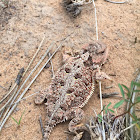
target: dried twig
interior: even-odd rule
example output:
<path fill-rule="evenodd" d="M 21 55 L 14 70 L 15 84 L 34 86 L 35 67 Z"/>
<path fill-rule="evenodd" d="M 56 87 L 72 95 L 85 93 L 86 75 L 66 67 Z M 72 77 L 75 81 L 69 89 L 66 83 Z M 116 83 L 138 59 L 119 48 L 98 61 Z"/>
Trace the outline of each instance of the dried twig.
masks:
<path fill-rule="evenodd" d="M 104 93 L 102 94 L 102 98 L 106 98 L 115 97 L 122 97 L 117 95 L 120 93 L 116 92 L 111 92 L 113 93 Z M 99 99 L 100 98 L 100 94 L 98 94 Z"/>
<path fill-rule="evenodd" d="M 96 8 L 94 0 L 92 0 L 94 8 L 95 13 L 95 17 L 96 29 L 96 37 L 98 41 L 98 26 L 97 19 Z"/>
<path fill-rule="evenodd" d="M 98 42 L 98 23 L 97 22 L 96 6 L 95 6 L 95 3 L 94 0 L 91 1 L 93 2 L 93 6 L 94 6 L 94 13 L 95 13 L 95 23 L 96 23 L 96 37 Z M 101 104 L 101 110 L 103 110 L 103 105 L 102 105 L 102 91 L 101 91 L 101 81 L 99 81 L 99 90 L 100 90 L 100 104 Z M 103 132 L 105 132 L 105 130 L 104 130 L 104 124 L 102 120 L 102 128 L 103 128 Z M 105 135 L 102 135 L 103 136 L 103 140 L 105 140 Z M 102 118 L 103 118 L 103 111 L 102 112 L 101 114 L 102 114 Z M 100 69 L 99 69 L 100 72 Z M 105 134 L 105 133 L 104 133 Z"/>
<path fill-rule="evenodd" d="M 42 122 L 42 119 L 40 115 L 39 120 L 40 125 L 41 129 L 43 138 L 44 136 L 44 130 Z"/>
<path fill-rule="evenodd" d="M 99 139 L 103 139 L 103 135 L 107 136 L 105 138 L 105 139 L 109 139 L 111 140 L 115 138 L 117 135 L 117 138 L 122 138 L 123 134 L 122 134 L 124 131 L 123 132 L 124 124 L 125 117 L 119 118 L 117 118 L 114 122 L 113 119 L 114 121 L 113 117 L 115 116 L 109 113 L 104 115 L 103 118 L 96 114 L 95 109 L 94 112 L 96 116 L 94 119 L 92 117 L 90 120 L 86 125 L 90 133 L 91 139 L 95 139 L 95 138 Z M 101 121 L 104 122 L 104 126 L 106 131 L 107 132 L 103 131 L 103 129 Z M 99 120 L 100 118 L 100 122 Z"/>
<path fill-rule="evenodd" d="M 13 90 L 14 90 L 14 91 L 13 95 L 15 95 L 17 91 L 17 89 L 19 85 L 21 80 L 25 75 L 31 65 L 33 61 L 37 55 L 44 41 L 45 37 L 46 36 L 44 36 L 38 48 L 38 49 L 34 55 L 28 66 L 25 71 L 25 73 L 23 67 L 18 74 L 17 78 L 16 79 L 15 83 L 11 90 L 10 90 L 8 94 L 6 94 L 6 95 L 0 102 L 1 103 L 8 97 Z M 2 122 L 4 118 L 7 114 L 10 109 L 11 106 L 15 100 L 17 96 L 20 91 L 18 91 L 17 95 L 14 97 L 15 96 L 10 96 L 12 97 L 8 100 L 8 104 L 12 99 L 13 97 L 13 100 L 9 106 L 9 107 L 5 113 L 3 119 L 0 121 Z M 1 115 L 2 117 L 2 115 L 4 111 L 2 111 Z M 7 103 L 6 107 L 8 105 Z"/>
<path fill-rule="evenodd" d="M 105 0 L 105 1 L 116 4 L 123 4 L 127 2 L 128 1 L 118 2 L 117 2 L 109 0 Z"/>
<path fill-rule="evenodd" d="M 0 113 L 0 118 L 1 118 L 4 112 L 4 111 L 3 109 Z"/>
<path fill-rule="evenodd" d="M 1 88 L 5 90 L 8 90 L 6 88 L 0 85 L 0 89 Z"/>
<path fill-rule="evenodd" d="M 8 97 L 15 88 L 17 85 L 16 83 L 15 83 L 9 92 L 0 100 L 0 104 Z"/>
<path fill-rule="evenodd" d="M 14 87 L 13 85 L 14 89 L 12 90 L 16 89 L 17 91 L 18 86 L 20 83 L 20 81 L 24 71 L 24 68 L 20 69 L 20 70 L 17 76 L 15 83 L 16 86 Z M 8 101 L 5 103 L 6 104 L 2 106 L 4 107 L 0 108 L 0 112 L 9 104 L 15 95 L 15 94 L 16 93 L 12 94 Z M 3 102 L 8 96 L 8 93 L 1 101 Z"/>
<path fill-rule="evenodd" d="M 7 106 L 7 109 L 4 114 L 1 120 L 0 124 L 1 124 L 8 113 L 14 101 L 13 99 L 10 104 L 10 105 Z M 18 87 L 16 87 L 13 94 L 14 96 L 16 94 Z M 5 107 L 1 112 L 3 113 L 5 109 Z"/>
<path fill-rule="evenodd" d="M 18 91 L 18 92 L 17 92 L 17 89 L 14 91 L 14 95 L 15 95 L 12 101 L 11 101 L 11 103 L 8 108 L 7 111 L 5 112 L 4 117 L 2 118 L 1 123 L 4 121 L 4 119 L 6 116 L 9 110 L 9 111 L 13 103 L 13 104 L 18 95 L 22 89 L 26 82 L 29 79 L 29 77 L 27 77 L 28 79 L 26 79 Z M 32 59 L 30 62 L 24 73 L 23 76 L 25 76 L 25 75 L 33 61 L 35 58 L 38 52 L 38 53 L 43 43 L 45 36 L 44 37 L 42 40 L 37 51 L 36 52 Z M 22 74 L 20 73 L 19 76 L 18 75 L 16 80 L 16 84 L 18 84 L 19 85 L 19 80 L 21 80 L 21 76 L 20 75 Z M 14 90 L 16 86 L 13 89 Z M 23 70 L 22 73 L 23 73 Z M 17 92 L 17 93 L 16 92 Z M 15 94 L 16 93 L 16 94 Z"/>
<path fill-rule="evenodd" d="M 23 83 L 20 88 L 17 92 L 17 93 L 14 98 L 15 101 L 16 98 L 19 94 L 22 89 L 31 76 L 33 73 L 38 67 L 40 65 L 47 55 L 49 51 L 52 47 L 53 43 L 47 50 L 44 55 L 43 57 L 42 55 L 42 58 L 40 60 L 30 73 Z"/>
<path fill-rule="evenodd" d="M 54 73 L 53 64 L 51 60 L 50 61 L 51 66 L 52 70 L 51 68 L 52 73 L 52 77 L 54 77 Z M 48 54 L 49 58 L 51 55 L 50 51 Z"/>
<path fill-rule="evenodd" d="M 36 92 L 32 94 L 23 98 L 19 101 L 18 101 L 11 103 L 9 103 L 11 104 L 6 106 L 9 107 L 14 104 L 16 104 L 24 100 L 28 99 L 28 98 L 33 96 L 39 93 L 40 92 Z"/>
<path fill-rule="evenodd" d="M 127 130 L 128 130 L 135 126 L 137 123 L 135 123 L 126 128 L 122 130 L 121 131 L 118 135 L 117 133 L 113 140 L 117 140 L 115 139 L 119 138 L 120 135 Z"/>
<path fill-rule="evenodd" d="M 9 111 L 7 116 L 5 118 L 0 127 L 0 132 L 2 128 L 5 123 L 15 108 L 20 100 L 21 100 L 24 95 L 28 90 L 33 83 L 42 71 L 44 68 L 52 58 L 62 45 L 62 42 L 59 46 L 54 52 L 51 56 L 43 66 L 37 74 L 25 89 L 22 93 L 18 99 L 16 104 L 14 104 L 10 111 Z M 19 90 L 21 89 L 29 78 L 36 69 L 44 59 L 49 51 L 51 47 L 51 45 L 48 50 L 47 50 L 45 54 L 34 68 L 31 72 L 27 78 L 24 82 L 20 89 Z"/>
<path fill-rule="evenodd" d="M 7 107 L 7 106 L 11 101 L 15 95 L 15 94 L 16 93 L 12 94 L 8 101 L 0 108 L 0 112 Z M 16 86 L 15 88 L 17 91 L 18 86 Z"/>
<path fill-rule="evenodd" d="M 8 94 L 6 94 L 2 100 L 0 102 L 1 103 L 6 99 L 15 88 L 17 88 L 20 83 L 20 81 L 24 71 L 24 68 L 20 69 L 20 70 L 18 74 L 14 85 Z M 4 107 L 5 108 L 9 102 L 10 102 L 12 98 L 11 97 L 13 97 L 13 95 L 11 95 L 10 99 L 6 102 L 6 103 L 0 110 L 1 113 L 1 109 L 2 111 Z"/>
<path fill-rule="evenodd" d="M 46 52 L 46 54 L 41 58 L 43 59 L 38 62 L 41 62 L 37 65 L 36 65 L 35 69 L 32 70 L 34 71 L 31 71 L 30 75 L 26 78 L 24 82 L 21 86 L 16 95 L 14 98 L 14 100 L 15 100 L 19 93 L 22 89 L 24 85 L 25 85 L 27 81 L 30 77 L 32 74 L 40 64 L 44 59 L 46 56 L 48 52 Z M 41 48 L 45 38 L 45 36 L 44 36 L 38 48 L 38 49 L 34 55 L 32 59 L 26 69 L 25 72 L 24 72 L 22 77 L 24 77 L 29 68 L 33 62 L 37 55 L 40 50 L 40 48 Z M 50 48 L 52 47 L 48 48 L 49 49 L 52 49 Z M 48 50 L 48 51 L 49 51 L 50 50 Z"/>
<path fill-rule="evenodd" d="M 37 50 L 29 64 L 26 69 L 23 75 L 23 77 L 24 77 L 29 68 L 33 62 L 41 48 L 45 39 L 45 34 Z"/>
<path fill-rule="evenodd" d="M 111 84 L 110 86 L 106 86 L 105 89 L 109 89 L 114 87 L 112 86 Z"/>

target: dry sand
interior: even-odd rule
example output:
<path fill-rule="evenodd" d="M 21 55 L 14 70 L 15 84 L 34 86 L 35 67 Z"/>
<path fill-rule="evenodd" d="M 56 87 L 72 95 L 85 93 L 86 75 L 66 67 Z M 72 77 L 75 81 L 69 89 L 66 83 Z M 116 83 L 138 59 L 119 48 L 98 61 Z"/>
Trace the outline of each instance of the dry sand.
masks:
<path fill-rule="evenodd" d="M 45 33 L 46 35 L 46 39 L 36 60 L 30 70 L 33 68 L 50 44 L 52 42 L 63 38 L 74 31 L 70 38 L 64 43 L 64 48 L 57 53 L 52 61 L 55 73 L 62 64 L 62 51 L 69 49 L 75 52 L 79 51 L 82 46 L 88 43 L 96 40 L 95 26 L 94 9 L 92 4 L 81 7 L 83 8 L 81 15 L 74 19 L 70 18 L 68 14 L 64 10 L 61 4 L 61 0 L 24 0 L 20 1 L 16 0 L 12 0 L 11 7 L 4 9 L 0 14 L 0 67 L 0 85 L 8 89 L 11 84 L 13 85 L 17 74 L 22 67 L 26 68 L 37 49 Z M 98 22 L 99 34 L 99 39 L 107 45 L 110 49 L 108 61 L 101 69 L 109 75 L 116 75 L 111 77 L 114 81 L 111 83 L 107 81 L 102 82 L 102 92 L 112 92 L 114 91 L 119 92 L 118 83 L 124 84 L 129 86 L 130 82 L 135 79 L 137 72 L 140 67 L 140 26 L 139 28 L 140 22 L 140 0 L 132 0 L 124 4 L 112 4 L 101 0 L 97 0 L 96 3 Z M 2 140 L 41 140 L 42 136 L 38 119 L 41 114 L 43 122 L 45 122 L 45 110 L 44 105 L 38 106 L 34 104 L 34 96 L 33 96 L 19 103 L 19 104 L 12 115 L 18 121 L 22 113 L 25 109 L 20 128 L 10 117 L 5 125 L 1 133 L 0 138 Z M 25 96 L 27 96 L 41 89 L 45 89 L 51 81 L 51 68 L 47 69 L 44 69 Z M 97 96 L 98 92 L 98 83 L 95 93 L 83 109 L 87 116 L 94 115 L 93 110 L 94 108 L 97 113 L 100 112 L 100 101 Z M 50 140 L 66 140 L 67 134 L 63 132 L 67 130 L 68 122 L 55 126 L 50 136 Z M 114 98 L 109 99 L 104 99 L 102 104 L 106 105 L 110 102 L 112 102 L 112 106 L 120 99 Z M 0 88 L 0 99 L 7 92 L 1 88 Z M 113 88 L 108 90 L 103 87 L 113 85 Z M 118 112 L 122 112 L 125 108 L 121 108 Z"/>

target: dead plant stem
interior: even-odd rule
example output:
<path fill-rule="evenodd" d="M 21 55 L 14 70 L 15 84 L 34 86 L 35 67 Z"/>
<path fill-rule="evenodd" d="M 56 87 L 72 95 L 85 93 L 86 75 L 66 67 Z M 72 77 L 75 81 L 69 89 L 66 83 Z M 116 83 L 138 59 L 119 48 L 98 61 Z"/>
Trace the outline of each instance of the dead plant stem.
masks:
<path fill-rule="evenodd" d="M 115 136 L 113 140 L 116 140 L 118 137 L 119 139 L 119 137 L 122 133 L 136 125 L 138 123 L 135 123 L 126 128 L 122 130 L 121 131 L 120 133 Z"/>
<path fill-rule="evenodd" d="M 24 77 L 29 68 L 33 62 L 41 48 L 45 38 L 45 34 L 37 50 L 29 64 L 26 69 L 24 73 L 23 72 L 23 77 Z"/>
<path fill-rule="evenodd" d="M 7 106 L 11 101 L 15 95 L 15 94 L 16 93 L 12 94 L 8 101 L 4 104 L 6 105 L 3 105 L 0 109 L 0 113 L 4 108 L 8 107 Z M 14 88 L 17 89 L 19 87 L 17 86 Z"/>
<path fill-rule="evenodd" d="M 36 79 L 40 74 L 44 68 L 52 58 L 62 45 L 61 43 L 59 46 L 54 52 L 51 56 L 43 66 L 37 74 L 25 89 L 22 93 L 18 99 L 16 104 L 14 104 L 10 111 L 8 113 L 1 125 L 0 128 L 0 132 L 2 128 L 5 123 L 11 114 L 14 110 L 18 103 L 22 98 L 25 94 Z M 45 54 L 42 58 L 44 58 L 42 59 L 41 59 L 32 71 L 29 75 L 28 77 L 30 77 L 31 75 L 36 69 L 42 61 L 45 57 L 44 56 L 46 56 L 49 51 L 49 49 L 48 49 Z M 25 80 L 22 87 L 21 85 L 22 88 L 24 85 L 24 83 L 27 81 Z M 52 46 L 48 47 L 51 48 L 51 47 Z M 26 79 L 28 80 L 29 78 Z"/>
<path fill-rule="evenodd" d="M 1 103 L 9 96 L 11 92 L 15 89 L 14 93 L 13 94 L 6 104 L 0 109 L 0 111 L 4 109 L 12 99 L 13 98 L 13 96 L 14 98 L 6 112 L 5 112 L 4 116 L 6 116 L 6 115 L 8 112 L 11 106 L 16 98 L 16 96 L 15 98 L 14 95 L 16 94 L 18 87 L 17 83 L 15 83 L 13 87 L 9 92 L 7 95 L 6 93 L 6 95 L 0 102 Z M 34 55 L 28 66 L 22 76 L 22 80 L 23 78 L 31 65 L 33 61 L 37 55 L 44 41 L 45 37 L 45 34 L 44 36 L 38 48 L 38 49 Z M 4 118 L 4 117 L 3 117 L 2 122 Z M 17 89 L 16 87 L 17 85 Z"/>
<path fill-rule="evenodd" d="M 105 1 L 116 4 L 123 4 L 127 2 L 128 1 L 117 2 L 109 0 L 105 0 Z"/>
<path fill-rule="evenodd" d="M 7 109 L 2 118 L 0 124 L 4 121 L 4 119 L 8 113 L 11 107 L 14 102 L 14 101 L 13 99 L 8 107 L 7 105 Z M 13 96 L 17 91 L 18 87 L 16 87 L 14 91 Z M 4 110 L 3 108 L 2 112 Z"/>
<path fill-rule="evenodd" d="M 0 104 L 8 97 L 15 88 L 17 85 L 16 83 L 15 83 L 9 92 L 0 100 Z"/>
<path fill-rule="evenodd" d="M 50 60 L 51 68 L 52 73 L 52 77 L 54 77 L 54 70 L 52 60 Z M 51 55 L 50 51 L 48 54 L 49 58 Z"/>
<path fill-rule="evenodd" d="M 94 0 L 92 0 L 94 8 L 95 14 L 95 18 L 96 30 L 96 36 L 98 42 L 98 26 L 97 19 L 96 8 Z"/>
<path fill-rule="evenodd" d="M 1 88 L 5 90 L 8 90 L 6 88 L 0 85 L 0 89 Z"/>

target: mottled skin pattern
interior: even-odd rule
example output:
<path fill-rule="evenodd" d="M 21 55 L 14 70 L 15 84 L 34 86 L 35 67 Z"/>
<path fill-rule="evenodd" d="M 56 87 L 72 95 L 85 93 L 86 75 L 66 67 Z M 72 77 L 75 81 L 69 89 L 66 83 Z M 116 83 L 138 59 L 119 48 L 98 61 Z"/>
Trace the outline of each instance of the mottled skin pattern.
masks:
<path fill-rule="evenodd" d="M 93 92 L 94 88 L 94 82 L 97 71 L 97 67 L 101 66 L 105 61 L 107 58 L 107 54 L 108 52 L 106 47 L 102 44 L 98 42 L 94 42 L 96 43 L 89 44 L 83 47 L 81 53 L 76 57 L 71 58 L 73 59 L 69 59 L 68 63 L 67 63 L 58 70 L 49 87 L 45 90 L 40 92 L 40 94 L 36 97 L 35 102 L 36 104 L 40 104 L 44 102 L 45 102 L 46 108 L 46 120 L 45 129 L 44 140 L 48 140 L 53 127 L 57 124 L 63 122 L 67 120 L 71 120 L 69 124 L 69 131 L 77 133 L 75 131 L 84 128 L 82 125 L 78 125 L 83 117 L 84 116 L 84 112 L 81 108 L 87 103 Z"/>

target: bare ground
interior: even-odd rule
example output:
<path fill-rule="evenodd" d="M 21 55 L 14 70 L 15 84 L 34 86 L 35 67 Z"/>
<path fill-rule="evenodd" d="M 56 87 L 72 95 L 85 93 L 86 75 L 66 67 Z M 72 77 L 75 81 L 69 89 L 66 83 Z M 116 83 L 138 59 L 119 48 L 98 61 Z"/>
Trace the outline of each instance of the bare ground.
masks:
<path fill-rule="evenodd" d="M 66 49 L 70 49 L 74 52 L 77 52 L 83 45 L 96 40 L 95 29 L 94 9 L 92 4 L 84 6 L 81 15 L 74 19 L 70 18 L 64 10 L 61 4 L 62 0 L 35 0 L 21 1 L 15 0 L 11 2 L 10 7 L 0 11 L 0 51 L 0 85 L 8 89 L 11 84 L 13 85 L 18 72 L 22 67 L 26 68 L 37 49 L 45 33 L 46 35 L 46 39 L 40 53 L 34 63 L 34 67 L 51 42 L 61 39 L 65 37 L 72 32 L 74 32 L 67 41 L 65 41 L 63 50 Z M 108 81 L 102 82 L 102 92 L 108 92 L 115 91 L 119 92 L 118 83 L 122 83 L 129 86 L 130 82 L 135 79 L 137 72 L 140 67 L 140 26 L 140 7 L 139 9 L 140 2 L 137 0 L 132 0 L 124 4 L 112 4 L 102 0 L 98 0 L 96 3 L 98 22 L 99 34 L 99 39 L 107 45 L 110 49 L 108 62 L 101 69 L 109 75 L 116 75 L 110 77 L 114 80 L 112 84 Z M 1 132 L 0 139 L 5 140 L 25 140 L 23 139 L 41 140 L 42 136 L 38 119 L 41 114 L 44 123 L 45 119 L 45 110 L 44 105 L 38 106 L 34 105 L 34 96 L 33 96 L 19 103 L 19 104 L 12 115 L 15 119 L 19 119 L 25 109 L 25 113 L 21 122 L 21 126 L 17 127 L 16 123 L 10 118 L 9 119 Z M 40 76 L 37 79 L 25 96 L 27 96 L 39 90 L 47 87 L 51 81 L 51 73 L 50 69 L 44 69 Z M 89 101 L 87 105 L 83 108 L 87 117 L 93 115 L 93 109 L 100 113 L 100 102 L 97 96 L 98 90 L 98 85 L 95 93 Z M 50 137 L 50 140 L 63 140 L 67 138 L 67 134 L 63 132 L 67 130 L 68 123 L 66 122 L 55 127 Z M 53 62 L 55 73 L 62 64 L 62 51 L 60 51 L 54 57 Z M 105 99 L 102 104 L 107 105 L 110 101 L 113 104 L 119 100 L 116 98 Z M 0 98 L 2 98 L 6 91 L 0 88 Z M 113 85 L 112 89 L 107 90 L 103 87 Z M 119 112 L 123 112 L 124 108 L 121 108 Z"/>

